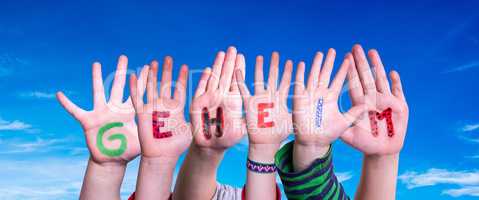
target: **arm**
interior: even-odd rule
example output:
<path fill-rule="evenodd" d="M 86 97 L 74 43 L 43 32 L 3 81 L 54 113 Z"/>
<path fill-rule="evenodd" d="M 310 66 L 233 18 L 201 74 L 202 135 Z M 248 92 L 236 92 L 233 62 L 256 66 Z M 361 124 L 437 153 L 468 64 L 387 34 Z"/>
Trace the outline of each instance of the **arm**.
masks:
<path fill-rule="evenodd" d="M 178 176 L 173 199 L 188 199 L 192 198 L 210 200 L 214 196 L 217 185 L 216 176 L 217 178 L 217 170 L 222 159 L 223 159 L 224 151 L 217 151 L 209 149 L 203 149 L 195 144 L 192 144 L 189 150 Z"/>
<path fill-rule="evenodd" d="M 86 111 L 78 107 L 74 104 L 61 92 L 57 92 L 57 97 L 62 106 L 76 119 L 79 121 L 85 133 L 86 142 L 91 155 L 85 175 L 80 196 L 80 199 L 119 199 L 120 193 L 120 188 L 123 177 L 126 164 L 133 159 L 139 154 L 139 147 L 137 127 L 134 118 L 134 111 L 131 102 L 122 102 L 128 61 L 126 56 L 120 56 L 109 100 L 107 102 L 105 96 L 101 70 L 101 65 L 97 62 L 93 64 L 93 85 L 94 107 L 93 111 Z M 142 81 L 145 77 L 141 76 Z M 147 70 L 144 67 L 143 72 Z"/>
<path fill-rule="evenodd" d="M 356 119 L 360 116 L 364 109 L 362 106 L 355 106 L 345 113 L 340 113 L 337 103 L 338 98 L 351 61 L 346 57 L 330 86 L 329 81 L 335 57 L 335 53 L 334 49 L 330 49 L 322 67 L 323 53 L 317 53 L 313 62 L 307 85 L 304 85 L 304 75 L 305 65 L 302 61 L 298 66 L 294 91 L 293 104 L 293 121 L 295 129 L 295 141 L 284 146 L 276 155 L 276 162 L 279 168 L 279 173 L 285 187 L 285 192 L 289 199 L 348 199 L 341 185 L 335 176 L 332 164 L 331 145 L 351 124 Z"/>
<path fill-rule="evenodd" d="M 135 197 L 138 199 L 168 199 L 171 194 L 171 186 L 175 167 L 179 157 L 187 148 L 191 140 L 191 133 L 189 127 L 184 118 L 184 110 L 188 69 L 185 64 L 181 67 L 173 98 L 170 91 L 172 83 L 172 58 L 167 56 L 164 61 L 161 84 L 160 85 L 160 93 L 158 94 L 157 80 L 158 72 L 158 62 L 153 61 L 149 70 L 147 83 L 137 81 L 135 75 L 132 75 L 130 81 L 130 87 L 133 104 L 137 113 L 141 151 L 141 158 L 136 190 Z M 147 91 L 147 103 L 142 102 L 144 94 L 137 91 L 146 84 Z"/>
<path fill-rule="evenodd" d="M 258 56 L 256 60 L 255 79 L 255 92 L 253 97 L 244 82 L 244 71 L 245 65 L 243 56 L 239 56 L 237 68 L 235 72 L 240 92 L 243 99 L 244 105 L 246 112 L 246 118 L 248 131 L 249 145 L 247 169 L 247 178 L 245 187 L 246 191 L 246 199 L 278 199 L 281 197 L 276 195 L 276 168 L 274 164 L 274 156 L 281 143 L 290 134 L 291 118 L 287 106 L 287 97 L 291 79 L 292 65 L 292 61 L 288 60 L 285 65 L 285 69 L 283 75 L 279 88 L 277 89 L 277 83 L 279 67 L 279 54 L 275 51 L 272 55 L 268 84 L 265 90 L 263 78 L 263 56 Z"/>
<path fill-rule="evenodd" d="M 80 194 L 80 199 L 120 199 L 120 189 L 126 168 L 126 164 L 118 163 L 107 163 L 101 164 L 89 159 L 88 164 Z"/>
<path fill-rule="evenodd" d="M 395 199 L 399 157 L 400 149 L 401 151 L 406 133 L 408 118 L 408 107 L 402 89 L 400 78 L 398 72 L 392 72 L 391 75 L 392 88 L 390 88 L 383 64 L 376 50 L 369 51 L 370 66 L 363 49 L 358 44 L 353 47 L 353 66 L 350 70 L 348 75 L 350 91 L 349 91 L 353 106 L 366 101 L 369 106 L 368 116 L 364 117 L 353 126 L 346 131 L 342 138 L 347 143 L 360 151 L 364 154 L 361 180 L 356 195 L 356 199 L 376 200 Z"/>
<path fill-rule="evenodd" d="M 230 147 L 236 144 L 243 136 L 245 132 L 242 123 L 242 117 L 241 108 L 242 102 L 239 94 L 232 92 L 231 85 L 233 72 L 237 53 L 235 47 L 230 47 L 226 54 L 223 52 L 219 52 L 216 57 L 212 71 L 209 67 L 204 70 L 197 87 L 193 101 L 190 107 L 191 130 L 193 135 L 193 140 L 178 177 L 173 196 L 173 199 L 178 200 L 195 198 L 201 200 L 210 200 L 218 193 L 216 179 L 217 169 L 223 157 L 225 151 Z"/>
<path fill-rule="evenodd" d="M 395 155 L 373 156 L 365 155 L 363 161 L 362 172 L 359 186 L 356 195 L 356 199 L 395 199 L 396 188 L 398 168 L 399 158 L 399 154 Z"/>

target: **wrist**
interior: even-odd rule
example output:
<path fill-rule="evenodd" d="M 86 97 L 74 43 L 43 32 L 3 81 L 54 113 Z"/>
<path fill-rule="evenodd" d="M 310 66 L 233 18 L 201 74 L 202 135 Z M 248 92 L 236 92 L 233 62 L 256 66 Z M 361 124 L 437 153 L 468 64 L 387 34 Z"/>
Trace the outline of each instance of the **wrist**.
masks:
<path fill-rule="evenodd" d="M 317 159 L 324 158 L 330 150 L 330 145 L 324 146 L 326 145 L 314 144 L 306 144 L 295 141 L 293 148 L 293 166 L 295 171 L 301 171 L 306 169 Z"/>
<path fill-rule="evenodd" d="M 114 171 L 125 170 L 126 168 L 127 163 L 125 162 L 120 161 L 102 162 L 95 161 L 92 157 L 90 157 L 88 162 L 90 166 L 95 167 L 93 168 L 98 169 L 104 171 Z"/>
<path fill-rule="evenodd" d="M 364 161 L 368 163 L 370 165 L 381 167 L 389 165 L 393 165 L 399 162 L 399 153 L 396 154 L 380 155 L 364 155 Z"/>
<path fill-rule="evenodd" d="M 248 158 L 249 159 L 253 161 L 265 163 L 274 163 L 274 157 L 280 146 L 280 144 L 254 144 L 250 143 L 249 145 Z"/>
<path fill-rule="evenodd" d="M 179 158 L 177 157 L 169 157 L 165 156 L 157 157 L 153 157 L 143 156 L 142 154 L 140 163 L 145 166 L 145 167 L 158 169 L 159 168 L 170 168 L 171 166 L 175 166 Z"/>
<path fill-rule="evenodd" d="M 123 176 L 126 170 L 126 163 L 118 162 L 109 162 L 99 163 L 90 158 L 88 162 L 88 166 L 87 173 L 91 173 L 95 175 L 91 177 L 102 183 L 111 184 L 115 183 L 121 185 L 121 182 L 123 178 Z"/>

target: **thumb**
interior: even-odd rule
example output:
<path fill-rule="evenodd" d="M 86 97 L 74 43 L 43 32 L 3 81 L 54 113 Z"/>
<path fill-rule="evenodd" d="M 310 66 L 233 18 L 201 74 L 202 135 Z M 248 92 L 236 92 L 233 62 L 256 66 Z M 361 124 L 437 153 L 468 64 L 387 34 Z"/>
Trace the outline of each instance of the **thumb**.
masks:
<path fill-rule="evenodd" d="M 354 123 L 367 111 L 367 107 L 366 104 L 362 104 L 354 106 L 353 107 L 349 109 L 345 114 L 344 112 L 344 116 L 348 124 L 348 126 L 353 124 Z"/>

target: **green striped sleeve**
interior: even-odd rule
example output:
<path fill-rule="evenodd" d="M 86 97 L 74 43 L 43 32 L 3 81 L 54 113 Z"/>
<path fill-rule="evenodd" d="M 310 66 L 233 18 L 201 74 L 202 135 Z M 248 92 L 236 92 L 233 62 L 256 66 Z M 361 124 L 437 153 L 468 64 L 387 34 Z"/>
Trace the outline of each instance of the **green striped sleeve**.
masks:
<path fill-rule="evenodd" d="M 292 141 L 283 146 L 275 155 L 275 163 L 277 166 L 278 172 L 284 187 L 285 193 L 288 199 L 297 200 L 316 200 L 321 199 L 344 200 L 349 200 L 349 197 L 344 193 L 344 189 L 335 176 L 333 169 L 331 147 L 323 158 L 316 159 L 307 169 L 298 172 L 294 171 L 293 166 L 292 156 L 294 141 Z"/>

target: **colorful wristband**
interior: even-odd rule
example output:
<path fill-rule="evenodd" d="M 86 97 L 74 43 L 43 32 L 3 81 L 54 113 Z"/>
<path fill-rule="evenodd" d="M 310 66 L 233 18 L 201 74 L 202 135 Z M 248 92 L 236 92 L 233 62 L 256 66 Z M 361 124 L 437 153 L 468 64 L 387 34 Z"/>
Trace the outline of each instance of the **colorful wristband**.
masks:
<path fill-rule="evenodd" d="M 275 164 L 273 163 L 261 163 L 253 161 L 248 158 L 247 161 L 247 168 L 251 171 L 259 173 L 272 173 L 276 172 L 277 169 Z"/>

